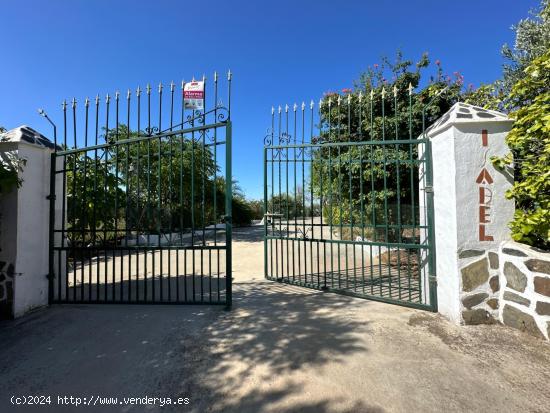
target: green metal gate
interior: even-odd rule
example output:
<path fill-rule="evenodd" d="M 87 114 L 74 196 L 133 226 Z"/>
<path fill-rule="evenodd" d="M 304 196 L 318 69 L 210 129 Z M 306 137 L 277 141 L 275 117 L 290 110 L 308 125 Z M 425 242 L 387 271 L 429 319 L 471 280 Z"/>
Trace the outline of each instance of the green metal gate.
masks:
<path fill-rule="evenodd" d="M 424 131 L 424 110 L 421 120 L 413 119 L 413 94 L 411 86 L 403 94 L 394 89 L 394 99 L 388 99 L 384 89 L 378 94 L 373 91 L 367 97 L 362 94 L 327 95 L 316 105 L 313 101 L 308 105 L 272 108 L 272 123 L 264 142 L 264 271 L 266 279 L 312 288 L 435 311 L 437 306 L 433 234 L 433 203 L 430 141 L 422 133 L 420 137 L 414 136 L 414 122 L 420 122 Z M 406 98 L 404 106 L 397 100 L 402 94 Z"/>
<path fill-rule="evenodd" d="M 206 100 L 202 108 L 193 107 L 184 98 L 183 90 L 186 83 L 182 81 L 181 90 L 172 81 L 167 92 L 161 83 L 155 92 L 148 84 L 145 90 L 128 91 L 123 97 L 118 92 L 102 101 L 97 96 L 94 102 L 86 99 L 80 108 L 74 98 L 70 107 L 64 102 L 62 117 L 62 138 L 54 132 L 57 150 L 51 156 L 49 298 L 51 303 L 140 303 L 163 304 L 222 304 L 231 307 L 232 297 L 231 264 L 231 201 L 232 197 L 230 96 L 231 92 L 231 73 L 227 74 L 227 92 L 222 94 L 217 73 L 209 90 L 212 109 L 207 109 Z M 227 106 L 222 105 L 221 94 L 227 99 Z"/>

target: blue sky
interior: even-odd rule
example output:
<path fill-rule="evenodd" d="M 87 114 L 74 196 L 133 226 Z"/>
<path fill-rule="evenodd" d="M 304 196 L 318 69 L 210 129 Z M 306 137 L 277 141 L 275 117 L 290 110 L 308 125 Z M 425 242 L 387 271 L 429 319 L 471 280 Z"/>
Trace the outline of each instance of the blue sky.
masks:
<path fill-rule="evenodd" d="M 270 122 L 270 106 L 319 98 L 324 91 L 349 87 L 369 65 L 379 62 L 382 55 L 392 56 L 400 48 L 407 58 L 418 59 L 427 50 L 432 60 L 439 59 L 447 73 L 459 71 L 465 76 L 465 83 L 489 82 L 500 76 L 502 63 L 500 48 L 504 42 L 514 42 L 510 26 L 528 15 L 528 10 L 538 6 L 539 0 L 483 0 L 437 1 L 433 0 L 293 1 L 153 1 L 19 0 L 0 2 L 0 125 L 10 128 L 26 124 L 50 136 L 50 127 L 35 111 L 43 107 L 55 121 L 61 120 L 60 102 L 75 97 L 81 101 L 87 96 L 111 94 L 116 90 L 134 89 L 139 85 L 165 83 L 230 69 L 234 74 L 232 112 L 234 127 L 234 173 L 249 198 L 260 198 L 262 194 L 262 155 L 263 137 Z"/>

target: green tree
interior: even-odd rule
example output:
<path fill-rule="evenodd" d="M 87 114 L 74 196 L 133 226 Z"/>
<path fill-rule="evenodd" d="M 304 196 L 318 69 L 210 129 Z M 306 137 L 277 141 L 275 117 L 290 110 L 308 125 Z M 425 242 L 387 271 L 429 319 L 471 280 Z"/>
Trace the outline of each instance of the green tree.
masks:
<path fill-rule="evenodd" d="M 202 228 L 220 221 L 225 212 L 225 179 L 219 175 L 210 146 L 197 135 L 194 142 L 188 137 L 177 136 L 143 140 L 138 140 L 138 131 L 130 131 L 124 124 L 107 132 L 107 142 L 114 144 L 121 139 L 130 139 L 128 144 L 112 145 L 93 154 L 66 156 L 67 219 L 72 241 L 76 243 L 88 243 L 93 240 L 110 242 L 130 234 L 139 232 L 153 234 L 159 233 L 188 231 L 191 227 Z M 239 225 L 250 224 L 252 211 L 247 203 L 237 181 L 233 181 L 233 222 Z"/>
<path fill-rule="evenodd" d="M 550 87 L 550 51 L 542 56 L 535 59 L 525 70 L 525 75 L 514 85 L 510 96 L 511 104 L 518 109 L 510 115 L 515 121 L 512 129 L 508 135 L 506 141 L 512 152 L 504 158 L 498 158 L 492 159 L 497 167 L 504 168 L 514 162 L 516 171 L 516 179 L 511 190 L 507 192 L 507 197 L 515 200 L 516 208 L 514 219 L 511 223 L 512 235 L 515 240 L 528 244 L 550 249 Z"/>
<path fill-rule="evenodd" d="M 264 206 L 264 201 L 262 200 L 249 200 L 247 201 L 252 211 L 252 219 L 256 220 L 260 220 L 263 218 L 264 210 L 263 212 Z"/>
<path fill-rule="evenodd" d="M 217 215 L 213 209 L 213 200 L 218 189 L 214 182 L 214 176 L 217 171 L 212 152 L 200 142 L 184 137 L 175 136 L 169 138 L 138 141 L 125 145 L 119 145 L 109 150 L 110 170 L 121 179 L 127 193 L 128 211 L 124 211 L 131 227 L 150 232 L 180 231 L 185 228 L 206 226 L 216 221 Z M 131 139 L 137 137 L 137 132 L 128 132 L 126 125 L 119 125 L 118 136 Z M 116 140 L 116 132 L 112 130 L 109 135 Z"/>
<path fill-rule="evenodd" d="M 507 61 L 503 68 L 503 78 L 501 82 L 504 95 L 508 96 L 512 91 L 517 82 L 525 77 L 525 70 L 531 63 L 535 59 L 545 54 L 550 48 L 550 4 L 549 0 L 542 0 L 540 8 L 537 13 L 532 11 L 530 17 L 522 20 L 512 27 L 516 35 L 513 47 L 505 44 L 502 49 L 502 54 Z M 518 101 L 512 99 L 509 103 L 512 105 Z"/>
<path fill-rule="evenodd" d="M 506 111 L 504 103 L 506 97 L 500 81 L 498 81 L 488 84 L 483 84 L 476 88 L 472 85 L 463 93 L 462 98 L 463 102 L 471 105 L 482 107 L 489 110 Z"/>
<path fill-rule="evenodd" d="M 439 61 L 435 65 L 436 72 L 425 86 L 421 86 L 423 70 L 429 67 L 430 62 L 426 53 L 414 66 L 412 61 L 404 59 L 399 51 L 393 63 L 384 58 L 381 65 L 375 65 L 362 74 L 353 91 L 345 90 L 341 93 L 330 92 L 325 95 L 321 108 L 321 132 L 318 139 L 331 142 L 374 140 L 416 139 L 423 131 L 424 125 L 428 126 L 450 109 L 461 97 L 463 80 L 459 72 L 452 76 L 445 75 Z M 359 147 L 330 148 L 321 146 L 314 154 L 314 169 L 312 183 L 315 195 L 323 198 L 323 217 L 331 225 L 364 223 L 368 227 L 384 221 L 406 223 L 414 218 L 418 221 L 418 210 L 412 212 L 412 193 L 418 190 L 416 178 L 413 188 L 409 185 L 411 173 L 416 174 L 413 165 L 405 161 L 416 156 L 416 145 L 390 145 L 376 147 L 367 153 Z M 369 162 L 362 162 L 362 169 L 355 161 L 368 156 Z M 369 188 L 361 188 L 361 169 L 363 181 L 369 182 Z M 348 110 L 348 98 L 351 103 Z M 400 205 L 398 217 L 398 199 Z M 389 234 L 394 238 L 398 234 Z"/>
<path fill-rule="evenodd" d="M 107 242 L 124 235 L 120 233 L 116 234 L 114 230 L 123 226 L 123 214 L 125 197 L 121 178 L 116 176 L 112 170 L 112 163 L 103 156 L 93 157 L 86 155 L 67 155 L 65 164 L 66 175 L 67 228 L 71 230 L 68 234 L 69 240 L 74 244 L 86 245 L 91 242 Z M 118 219 L 122 225 L 117 225 Z"/>
<path fill-rule="evenodd" d="M 12 152 L 2 152 L 0 155 L 0 197 L 8 193 L 13 189 L 21 185 L 22 181 L 19 175 L 25 164 L 25 160 L 19 158 Z M 0 126 L 0 133 L 5 133 L 6 131 L 5 127 Z"/>
<path fill-rule="evenodd" d="M 287 193 L 276 194 L 269 198 L 268 203 L 268 208 L 269 212 L 282 215 L 282 218 L 287 220 L 302 217 L 306 211 L 305 210 L 304 203 L 301 191 L 297 191 L 296 194 Z"/>

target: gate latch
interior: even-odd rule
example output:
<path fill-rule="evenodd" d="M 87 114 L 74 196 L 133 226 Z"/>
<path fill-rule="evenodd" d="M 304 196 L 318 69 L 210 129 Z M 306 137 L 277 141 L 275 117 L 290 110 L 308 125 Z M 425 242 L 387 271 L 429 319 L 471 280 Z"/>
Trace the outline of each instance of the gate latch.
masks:
<path fill-rule="evenodd" d="M 433 186 L 426 186 L 424 189 L 425 192 L 429 193 L 433 193 L 434 191 Z"/>
<path fill-rule="evenodd" d="M 221 220 L 222 223 L 227 223 L 231 224 L 232 222 L 232 217 L 227 215 L 224 215 Z"/>

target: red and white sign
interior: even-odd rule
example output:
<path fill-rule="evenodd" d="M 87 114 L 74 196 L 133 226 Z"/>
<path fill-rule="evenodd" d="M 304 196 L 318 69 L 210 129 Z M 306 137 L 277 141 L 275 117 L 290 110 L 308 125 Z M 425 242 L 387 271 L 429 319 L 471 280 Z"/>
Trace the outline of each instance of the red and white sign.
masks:
<path fill-rule="evenodd" d="M 192 81 L 184 85 L 184 108 L 194 110 L 204 110 L 204 95 L 205 97 L 204 88 L 204 81 Z"/>

